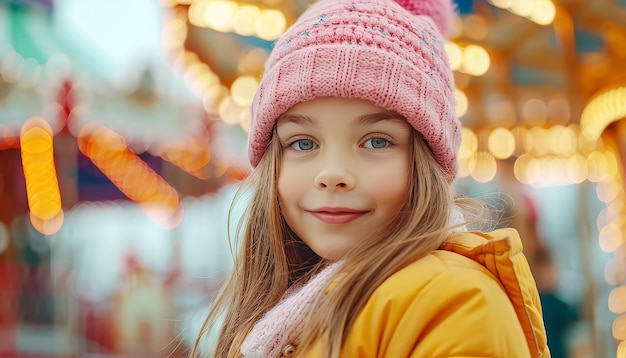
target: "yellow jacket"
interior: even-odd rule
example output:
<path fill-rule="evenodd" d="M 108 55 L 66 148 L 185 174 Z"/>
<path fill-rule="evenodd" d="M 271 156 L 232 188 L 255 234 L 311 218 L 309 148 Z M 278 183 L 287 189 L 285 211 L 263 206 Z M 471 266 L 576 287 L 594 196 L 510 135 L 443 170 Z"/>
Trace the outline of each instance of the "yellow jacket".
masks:
<path fill-rule="evenodd" d="M 352 358 L 386 357 L 390 358 L 413 357 L 503 357 L 507 358 L 530 357 L 549 357 L 539 298 L 534 281 L 525 258 L 522 253 L 522 245 L 516 230 L 510 229 L 501 229 L 488 234 L 476 233 L 456 233 L 440 249 L 397 272 L 384 282 L 374 293 L 359 314 L 346 339 L 341 356 Z M 320 357 L 321 352 L 319 344 L 312 352 L 298 352 L 297 356 Z"/>

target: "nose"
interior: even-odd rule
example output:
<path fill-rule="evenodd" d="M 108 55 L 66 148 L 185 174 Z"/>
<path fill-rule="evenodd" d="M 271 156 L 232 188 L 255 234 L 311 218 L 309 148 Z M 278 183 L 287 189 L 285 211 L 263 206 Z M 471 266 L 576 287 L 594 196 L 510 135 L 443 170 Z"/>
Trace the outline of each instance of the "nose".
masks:
<path fill-rule="evenodd" d="M 314 180 L 314 185 L 321 190 L 352 190 L 356 183 L 356 179 L 350 168 L 347 158 L 337 153 L 333 155 L 327 155 L 322 158 L 321 166 Z"/>

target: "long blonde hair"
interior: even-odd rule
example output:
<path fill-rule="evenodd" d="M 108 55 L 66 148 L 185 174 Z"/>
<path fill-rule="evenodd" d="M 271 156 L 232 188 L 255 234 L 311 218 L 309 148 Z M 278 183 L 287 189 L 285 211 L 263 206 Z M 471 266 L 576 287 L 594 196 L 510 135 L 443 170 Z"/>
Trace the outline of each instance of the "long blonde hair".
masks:
<path fill-rule="evenodd" d="M 378 286 L 398 270 L 438 248 L 447 238 L 452 228 L 449 221 L 454 206 L 469 208 L 473 217 L 480 217 L 482 210 L 479 203 L 464 199 L 455 198 L 453 190 L 420 134 L 413 130 L 409 167 L 411 178 L 407 191 L 407 200 L 394 223 L 372 237 L 366 239 L 343 260 L 341 280 L 327 294 L 318 296 L 305 322 L 303 334 L 299 339 L 298 352 L 305 352 L 320 340 L 324 338 L 324 357 L 338 357 L 343 342 L 358 313 Z M 255 171 L 244 181 L 234 200 L 240 200 L 246 192 L 251 191 L 247 210 L 235 233 L 235 239 L 242 239 L 236 250 L 235 266 L 205 321 L 190 356 L 195 358 L 202 335 L 223 319 L 214 357 L 239 357 L 241 344 L 256 322 L 269 310 L 277 304 L 292 282 L 307 279 L 325 263 L 290 231 L 280 211 L 277 188 L 277 181 L 282 154 L 282 149 L 275 133 L 266 152 Z"/>

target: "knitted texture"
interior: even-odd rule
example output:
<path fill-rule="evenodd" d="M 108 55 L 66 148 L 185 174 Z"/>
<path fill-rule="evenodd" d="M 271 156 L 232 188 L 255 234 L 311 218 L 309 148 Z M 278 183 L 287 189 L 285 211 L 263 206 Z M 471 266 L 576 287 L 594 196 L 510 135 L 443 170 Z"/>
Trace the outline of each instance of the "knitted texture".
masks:
<path fill-rule="evenodd" d="M 340 267 L 340 263 L 336 262 L 327 267 L 302 286 L 297 288 L 277 305 L 265 314 L 255 325 L 242 344 L 241 351 L 242 356 L 246 358 L 262 358 L 281 357 L 282 349 L 288 344 L 295 345 L 295 339 L 301 334 L 304 320 L 311 307 L 315 295 L 322 290 L 326 289 Z"/>
<path fill-rule="evenodd" d="M 318 0 L 305 11 L 294 24 L 278 39 L 265 67 L 265 71 L 252 103 L 248 152 L 251 164 L 255 167 L 266 150 L 277 118 L 298 103 L 321 97 L 353 98 L 366 100 L 378 106 L 401 115 L 423 136 L 451 183 L 457 172 L 457 153 L 461 139 L 461 125 L 455 114 L 454 79 L 444 47 L 443 33 L 448 31 L 452 8 L 450 0 L 399 0 L 408 10 L 392 0 Z"/>
<path fill-rule="evenodd" d="M 394 0 L 404 8 L 413 14 L 418 15 L 425 15 L 431 17 L 443 35 L 448 36 L 452 32 L 454 7 L 451 1 L 431 0 Z"/>

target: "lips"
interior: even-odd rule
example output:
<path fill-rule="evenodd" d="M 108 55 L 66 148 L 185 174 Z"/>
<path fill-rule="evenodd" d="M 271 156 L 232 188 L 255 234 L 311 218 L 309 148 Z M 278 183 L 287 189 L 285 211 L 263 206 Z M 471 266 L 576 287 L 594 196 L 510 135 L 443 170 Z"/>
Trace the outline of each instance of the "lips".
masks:
<path fill-rule="evenodd" d="M 319 220 L 325 223 L 330 224 L 345 224 L 357 219 L 367 213 L 367 211 L 363 211 L 346 208 L 320 208 L 309 212 Z"/>

